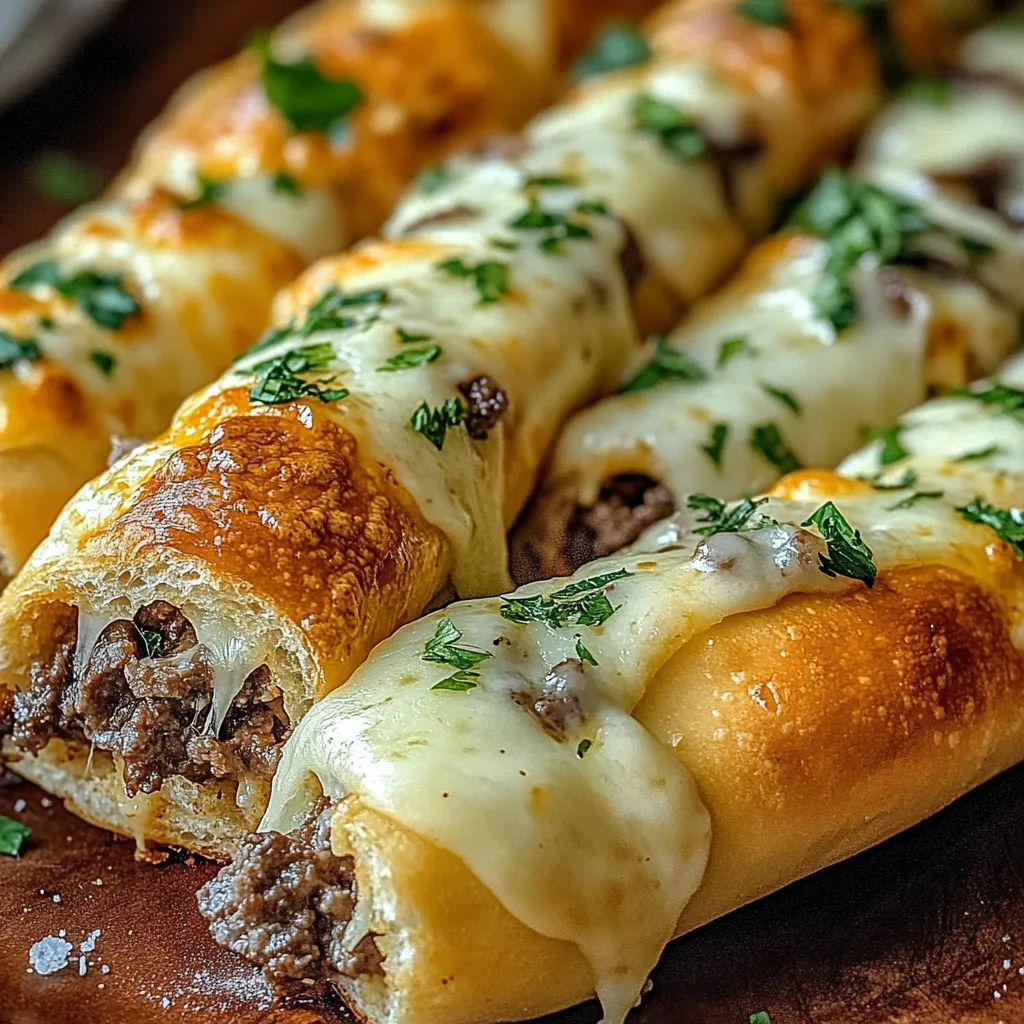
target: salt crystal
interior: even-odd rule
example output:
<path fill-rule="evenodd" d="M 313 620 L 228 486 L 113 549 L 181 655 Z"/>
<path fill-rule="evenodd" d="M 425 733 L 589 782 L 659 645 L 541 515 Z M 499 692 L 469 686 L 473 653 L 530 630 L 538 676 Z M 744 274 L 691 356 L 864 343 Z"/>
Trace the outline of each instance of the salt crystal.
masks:
<path fill-rule="evenodd" d="M 993 993 L 993 998 L 996 999 L 1000 999 L 1002 994 L 998 990 L 994 990 Z"/>
<path fill-rule="evenodd" d="M 162 1008 L 168 1008 L 171 1004 L 170 999 L 166 996 L 161 998 L 160 1004 Z"/>
<path fill-rule="evenodd" d="M 96 941 L 101 934 L 101 929 L 94 929 L 83 941 L 80 946 L 80 951 L 83 953 L 90 953 L 94 951 L 96 947 Z"/>
<path fill-rule="evenodd" d="M 1007 970 L 1011 968 L 1011 960 L 1007 959 L 1003 961 L 1003 968 Z"/>
<path fill-rule="evenodd" d="M 1004 943 L 1008 943 L 1011 938 L 1009 934 L 1003 936 L 1001 941 Z"/>
<path fill-rule="evenodd" d="M 56 904 L 61 904 L 61 896 L 58 894 L 53 894 L 52 901 Z"/>
<path fill-rule="evenodd" d="M 64 929 L 60 929 L 58 933 L 58 937 L 64 938 L 66 935 L 66 930 Z"/>
<path fill-rule="evenodd" d="M 47 975 L 52 974 L 67 967 L 69 962 L 69 955 L 74 947 L 63 938 L 52 936 L 47 936 L 34 943 L 29 951 L 29 963 L 39 975 Z"/>
<path fill-rule="evenodd" d="M 43 797 L 40 802 L 42 807 L 48 809 L 53 806 L 53 801 L 48 797 Z"/>
<path fill-rule="evenodd" d="M 24 811 L 27 805 L 26 799 L 20 798 L 14 803 L 13 808 L 16 813 L 20 813 Z"/>
<path fill-rule="evenodd" d="M 78 963 L 78 970 L 79 976 L 85 976 L 87 972 L 87 963 L 85 955 L 80 955 Z"/>
<path fill-rule="evenodd" d="M 103 964 L 101 967 L 101 973 L 105 975 L 109 973 L 110 969 L 109 965 Z"/>

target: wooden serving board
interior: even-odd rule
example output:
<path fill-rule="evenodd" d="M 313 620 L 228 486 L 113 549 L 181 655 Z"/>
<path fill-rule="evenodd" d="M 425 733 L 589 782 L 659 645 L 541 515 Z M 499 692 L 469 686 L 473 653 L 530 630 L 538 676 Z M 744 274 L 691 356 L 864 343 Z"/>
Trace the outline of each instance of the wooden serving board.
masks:
<path fill-rule="evenodd" d="M 653 978 L 653 986 L 629 1024 L 746 1024 L 754 1011 L 767 1010 L 773 1024 L 1015 1024 L 1024 1020 L 1024 815 L 1024 766 L 999 778 L 919 827 L 850 861 L 798 883 L 670 945 Z M 21 859 L 0 857 L 0 1023 L 19 1024 L 336 1024 L 350 1019 L 339 1005 L 274 1008 L 260 975 L 214 945 L 194 905 L 194 890 L 213 873 L 213 865 L 175 860 L 156 866 L 136 862 L 131 844 L 83 824 L 33 786 L 25 784 L 0 789 L 0 810 L 34 829 Z M 70 966 L 48 977 L 28 972 L 30 946 L 40 938 L 62 933 L 75 947 Z M 594 1024 L 599 1014 L 593 1003 L 550 1019 L 546 1024 Z M 80 975 L 77 946 L 95 929 L 101 931 Z"/>

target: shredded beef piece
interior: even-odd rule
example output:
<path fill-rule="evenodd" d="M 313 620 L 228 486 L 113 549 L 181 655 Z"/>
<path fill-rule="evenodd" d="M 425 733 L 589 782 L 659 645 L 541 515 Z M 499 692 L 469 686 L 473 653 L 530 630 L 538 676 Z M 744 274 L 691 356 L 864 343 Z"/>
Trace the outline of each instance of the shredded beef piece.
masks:
<path fill-rule="evenodd" d="M 204 646 L 199 645 L 164 657 L 136 661 L 126 666 L 125 679 L 132 692 L 139 697 L 151 697 L 184 701 L 200 696 L 207 697 L 212 693 L 214 674 L 209 659 L 209 650 Z"/>
<path fill-rule="evenodd" d="M 123 777 L 127 793 L 132 797 L 139 792 L 152 793 L 158 791 L 169 775 L 181 775 L 194 781 L 204 781 L 207 776 L 188 762 L 181 714 L 176 702 L 144 699 L 137 702 L 128 702 L 117 708 L 111 717 L 108 729 L 95 731 L 93 738 L 98 748 L 119 752 L 124 760 Z"/>
<path fill-rule="evenodd" d="M 594 559 L 612 554 L 637 539 L 645 528 L 672 514 L 676 503 L 667 488 L 645 476 L 637 474 L 625 474 L 608 481 L 602 489 L 597 503 L 592 507 L 578 509 L 567 526 L 565 541 L 565 551 L 573 570 Z"/>
<path fill-rule="evenodd" d="M 352 858 L 334 856 L 329 842 L 332 807 L 322 799 L 304 824 L 291 833 L 252 834 L 245 839 L 233 860 L 198 891 L 198 904 L 217 942 L 262 968 L 268 980 L 279 995 L 308 991 L 307 979 L 322 985 L 338 975 L 353 976 L 380 970 L 381 956 L 369 935 L 349 954 L 343 948 L 344 932 L 354 910 L 356 897 Z"/>
<path fill-rule="evenodd" d="M 198 639 L 194 627 L 181 610 L 168 602 L 158 600 L 140 608 L 134 617 L 135 626 L 158 634 L 161 639 L 159 657 L 165 657 L 177 654 L 196 646 Z"/>
<path fill-rule="evenodd" d="M 12 733 L 14 722 L 14 693 L 5 689 L 0 691 L 0 741 Z"/>
<path fill-rule="evenodd" d="M 32 664 L 30 687 L 26 690 L 14 695 L 12 739 L 19 748 L 35 754 L 40 751 L 53 736 L 60 712 L 60 700 L 65 690 L 73 681 L 75 647 L 78 634 L 78 618 L 75 609 L 68 609 L 66 614 L 60 615 L 54 625 L 51 655 L 44 661 Z"/>
<path fill-rule="evenodd" d="M 470 437 L 476 440 L 484 440 L 508 408 L 508 399 L 506 393 L 488 376 L 478 376 L 459 385 L 459 390 L 467 401 L 466 426 Z"/>
<path fill-rule="evenodd" d="M 68 721 L 77 715 L 88 734 L 94 734 L 103 729 L 111 719 L 124 697 L 126 668 L 139 660 L 144 652 L 136 629 L 130 621 L 118 620 L 107 625 L 97 639 L 78 685 L 67 688 L 62 704 L 63 718 Z"/>
<path fill-rule="evenodd" d="M 552 668 L 545 678 L 539 694 L 515 690 L 511 695 L 514 701 L 534 715 L 546 733 L 563 742 L 569 730 L 585 716 L 588 690 L 584 663 L 574 658 L 565 660 Z"/>

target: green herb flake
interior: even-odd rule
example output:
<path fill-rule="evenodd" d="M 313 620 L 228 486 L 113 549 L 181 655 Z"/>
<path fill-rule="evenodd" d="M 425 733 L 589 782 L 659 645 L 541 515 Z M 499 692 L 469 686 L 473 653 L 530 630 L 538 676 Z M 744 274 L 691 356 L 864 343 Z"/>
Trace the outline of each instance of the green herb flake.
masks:
<path fill-rule="evenodd" d="M 308 55 L 292 63 L 278 61 L 271 55 L 269 38 L 263 36 L 254 41 L 254 47 L 262 59 L 261 80 L 267 99 L 280 113 L 295 132 L 317 131 L 334 134 L 343 127 L 345 120 L 363 101 L 363 94 L 356 82 L 346 79 L 336 79 L 325 75 Z"/>
<path fill-rule="evenodd" d="M 605 202 L 598 200 L 584 200 L 577 203 L 575 208 L 577 212 L 595 216 L 607 217 L 611 216 L 610 210 Z"/>
<path fill-rule="evenodd" d="M 418 367 L 434 361 L 440 356 L 442 350 L 437 344 L 419 348 L 407 349 L 389 358 L 378 370 L 382 372 L 403 370 Z"/>
<path fill-rule="evenodd" d="M 10 368 L 20 361 L 33 362 L 42 358 L 42 353 L 37 341 L 32 338 L 19 338 L 0 329 L 0 370 Z"/>
<path fill-rule="evenodd" d="M 525 211 L 507 225 L 514 230 L 540 232 L 539 247 L 550 255 L 560 253 L 564 242 L 575 240 L 589 240 L 594 237 L 590 228 L 564 214 L 545 209 L 539 202 L 533 200 Z"/>
<path fill-rule="evenodd" d="M 749 1020 L 749 1024 L 772 1024 L 769 1015 L 766 1011 L 758 1011 L 750 1015 Z"/>
<path fill-rule="evenodd" d="M 912 470 L 907 470 L 899 480 L 891 483 L 884 483 L 880 482 L 881 473 L 869 478 L 860 478 L 871 484 L 875 490 L 884 491 L 893 491 L 906 489 L 914 486 L 917 481 L 917 474 Z"/>
<path fill-rule="evenodd" d="M 596 667 L 598 663 L 594 656 L 584 644 L 580 634 L 576 634 L 575 639 L 575 649 L 577 656 L 581 662 L 587 663 Z"/>
<path fill-rule="evenodd" d="M 651 50 L 643 35 L 630 25 L 621 23 L 614 23 L 605 27 L 595 38 L 574 69 L 574 77 L 578 80 L 582 80 L 612 71 L 640 65 L 647 62 L 651 57 Z"/>
<path fill-rule="evenodd" d="M 568 177 L 563 175 L 542 174 L 528 176 L 524 182 L 523 186 L 526 190 L 541 188 L 563 188 L 572 187 L 577 184 L 577 179 Z"/>
<path fill-rule="evenodd" d="M 714 423 L 711 427 L 708 442 L 700 447 L 716 467 L 721 468 L 723 455 L 730 428 L 727 423 Z"/>
<path fill-rule="evenodd" d="M 225 194 L 228 182 L 209 179 L 200 174 L 198 181 L 199 191 L 193 198 L 186 200 L 180 200 L 175 203 L 182 210 L 191 210 L 217 201 Z"/>
<path fill-rule="evenodd" d="M 880 462 L 882 466 L 886 467 L 908 458 L 910 454 L 902 443 L 901 438 L 902 427 L 898 424 L 891 427 L 868 430 L 867 435 L 868 439 L 881 441 Z"/>
<path fill-rule="evenodd" d="M 576 752 L 577 757 L 581 759 L 585 757 L 593 745 L 593 741 L 589 739 L 582 739 L 577 747 Z"/>
<path fill-rule="evenodd" d="M 655 336 L 655 353 L 652 359 L 619 388 L 620 393 L 643 391 L 667 381 L 686 382 L 699 382 L 707 379 L 708 373 L 684 353 L 669 346 L 661 336 Z"/>
<path fill-rule="evenodd" d="M 432 409 L 425 400 L 413 412 L 410 422 L 412 429 L 421 434 L 439 451 L 443 450 L 444 443 L 447 431 L 460 425 L 463 421 L 465 414 L 464 407 L 458 399 L 453 397 L 447 400 L 440 406 Z"/>
<path fill-rule="evenodd" d="M 954 461 L 958 463 L 985 460 L 1000 453 L 1002 449 L 997 445 L 992 445 L 985 448 L 967 452 L 957 457 Z"/>
<path fill-rule="evenodd" d="M 108 377 L 112 375 L 115 369 L 117 360 L 115 356 L 108 352 L 96 350 L 90 353 L 89 358 L 99 369 L 102 373 Z"/>
<path fill-rule="evenodd" d="M 863 582 L 869 588 L 873 587 L 878 571 L 873 561 L 873 552 L 863 541 L 859 532 L 851 527 L 833 502 L 829 501 L 818 509 L 813 515 L 802 523 L 803 528 L 813 524 L 818 528 L 827 545 L 827 555 L 819 555 L 820 570 L 827 576 L 834 578 L 841 576 Z"/>
<path fill-rule="evenodd" d="M 38 155 L 31 169 L 31 182 L 36 192 L 48 200 L 65 205 L 79 205 L 99 195 L 104 183 L 104 175 L 94 167 L 85 163 L 73 154 L 62 150 L 48 150 Z"/>
<path fill-rule="evenodd" d="M 472 670 L 494 656 L 490 653 L 457 645 L 463 636 L 450 617 L 445 617 L 438 624 L 433 635 L 425 644 L 422 659 L 429 662 L 443 664 L 464 671 Z"/>
<path fill-rule="evenodd" d="M 951 84 L 949 79 L 937 76 L 923 75 L 912 78 L 906 85 L 904 89 L 905 95 L 914 100 L 938 107 L 949 107 L 951 100 Z"/>
<path fill-rule="evenodd" d="M 163 656 L 163 651 L 164 643 L 162 634 L 157 631 L 147 629 L 140 627 L 136 627 L 143 644 L 145 651 L 145 657 L 150 658 L 158 658 Z"/>
<path fill-rule="evenodd" d="M 735 336 L 725 339 L 720 343 L 716 362 L 717 368 L 722 369 L 737 356 L 744 355 L 752 357 L 757 355 L 758 350 L 751 345 L 747 336 Z"/>
<path fill-rule="evenodd" d="M 802 463 L 784 440 L 776 424 L 770 423 L 756 426 L 752 429 L 749 440 L 751 448 L 771 464 L 776 467 L 781 474 L 786 474 L 802 468 Z"/>
<path fill-rule="evenodd" d="M 507 264 L 495 261 L 485 261 L 474 265 L 468 264 L 457 257 L 438 264 L 438 269 L 454 277 L 471 281 L 477 290 L 480 306 L 498 302 L 509 291 L 509 268 Z"/>
<path fill-rule="evenodd" d="M 455 177 L 451 170 L 443 164 L 439 164 L 423 169 L 416 178 L 416 187 L 426 195 L 433 195 L 452 183 Z"/>
<path fill-rule="evenodd" d="M 540 594 L 529 597 L 503 599 L 499 613 L 508 620 L 521 623 L 540 621 L 555 629 L 571 625 L 600 626 L 618 609 L 611 604 L 603 589 L 619 580 L 634 575 L 623 568 L 610 573 L 578 581 L 548 595 Z"/>
<path fill-rule="evenodd" d="M 399 341 L 403 344 L 415 344 L 432 341 L 432 336 L 428 334 L 419 334 L 406 331 L 403 328 L 400 327 L 396 328 Z"/>
<path fill-rule="evenodd" d="M 968 389 L 956 389 L 948 393 L 952 397 L 960 397 L 969 398 L 988 406 L 994 407 L 999 413 L 1019 419 L 1024 419 L 1024 390 L 1017 389 L 1000 383 L 994 383 L 980 391 Z"/>
<path fill-rule="evenodd" d="M 765 383 L 761 383 L 762 390 L 770 397 L 774 399 L 783 405 L 796 416 L 802 414 L 802 408 L 798 401 L 791 393 L 773 386 Z"/>
<path fill-rule="evenodd" d="M 785 27 L 788 22 L 786 0 L 744 0 L 736 6 L 737 13 L 749 20 L 760 24 L 778 27 Z"/>
<path fill-rule="evenodd" d="M 703 156 L 707 150 L 707 143 L 696 124 L 674 105 L 644 93 L 637 96 L 633 106 L 634 123 L 637 128 L 656 136 L 667 151 L 680 158 L 690 160 Z"/>
<path fill-rule="evenodd" d="M 257 404 L 274 405 L 282 404 L 305 397 L 315 398 L 325 403 L 332 403 L 348 396 L 348 389 L 330 387 L 335 378 L 314 382 L 300 378 L 300 374 L 325 370 L 334 357 L 334 350 L 330 344 L 313 344 L 294 349 L 272 359 L 266 360 L 253 367 L 253 372 L 262 375 L 259 381 L 249 392 L 250 401 Z"/>
<path fill-rule="evenodd" d="M 304 190 L 300 182 L 294 176 L 287 172 L 281 171 L 275 174 L 271 180 L 272 189 L 275 193 L 295 198 L 299 198 L 304 194 Z"/>
<path fill-rule="evenodd" d="M 459 671 L 430 687 L 432 691 L 468 692 L 478 687 L 476 679 L 480 678 L 477 674 Z"/>
<path fill-rule="evenodd" d="M 698 536 L 708 536 L 719 533 L 738 533 L 759 530 L 776 524 L 775 520 L 757 511 L 759 507 L 767 503 L 768 497 L 756 500 L 746 498 L 730 507 L 720 499 L 700 493 L 690 495 L 687 499 L 687 508 L 704 513 L 704 517 L 693 531 Z"/>
<path fill-rule="evenodd" d="M 24 825 L 4 815 L 0 815 L 0 854 L 15 857 L 20 856 L 24 841 L 31 835 L 31 829 Z"/>
<path fill-rule="evenodd" d="M 967 521 L 987 526 L 1002 540 L 1010 545 L 1019 558 L 1024 558 L 1024 511 L 1018 508 L 1004 509 L 986 502 L 983 497 L 979 496 L 966 506 L 956 508 L 957 513 Z"/>
<path fill-rule="evenodd" d="M 911 509 L 919 502 L 927 500 L 938 500 L 944 497 L 944 492 L 940 490 L 933 491 L 917 491 L 900 501 L 889 507 L 888 511 L 894 511 Z"/>
<path fill-rule="evenodd" d="M 72 300 L 99 326 L 113 330 L 119 330 L 126 319 L 139 313 L 142 307 L 137 299 L 126 290 L 122 275 L 88 270 L 79 271 L 69 276 L 64 276 L 55 261 L 43 261 L 30 266 L 17 275 L 9 284 L 17 291 L 28 291 L 37 286 L 51 287 L 60 294 Z"/>

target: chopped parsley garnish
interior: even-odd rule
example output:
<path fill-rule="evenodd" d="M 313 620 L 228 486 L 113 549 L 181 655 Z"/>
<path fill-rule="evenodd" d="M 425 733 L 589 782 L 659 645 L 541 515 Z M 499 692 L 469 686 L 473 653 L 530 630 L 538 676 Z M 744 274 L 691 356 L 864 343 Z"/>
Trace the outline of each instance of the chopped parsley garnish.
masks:
<path fill-rule="evenodd" d="M 967 452 L 957 457 L 954 461 L 959 462 L 981 461 L 989 458 L 999 453 L 1002 449 L 997 445 L 992 445 L 985 448 Z"/>
<path fill-rule="evenodd" d="M 724 449 L 730 429 L 728 423 L 714 423 L 711 427 L 708 442 L 701 446 L 701 450 L 706 454 L 716 467 L 721 467 Z"/>
<path fill-rule="evenodd" d="M 10 283 L 11 287 L 20 291 L 27 291 L 36 286 L 47 286 L 73 301 L 99 326 L 114 330 L 120 329 L 126 319 L 139 313 L 142 307 L 137 299 L 126 290 L 122 275 L 88 270 L 79 271 L 69 276 L 64 276 L 55 261 L 44 261 L 32 265 L 21 272 Z"/>
<path fill-rule="evenodd" d="M 630 25 L 615 23 L 607 26 L 597 35 L 574 69 L 574 76 L 578 81 L 618 69 L 636 66 L 647 62 L 651 56 L 651 50 L 644 36 Z"/>
<path fill-rule="evenodd" d="M 157 658 L 163 656 L 163 651 L 164 643 L 162 634 L 157 631 L 147 629 L 140 627 L 136 627 L 143 644 L 145 651 L 145 657 L 150 658 Z"/>
<path fill-rule="evenodd" d="M 271 182 L 273 191 L 279 194 L 297 198 L 302 196 L 304 191 L 300 182 L 292 175 L 287 172 L 282 171 L 276 173 L 273 177 Z"/>
<path fill-rule="evenodd" d="M 951 99 L 951 84 L 948 78 L 936 76 L 918 76 L 910 80 L 905 87 L 905 94 L 912 98 L 935 106 L 944 107 L 949 106 Z"/>
<path fill-rule="evenodd" d="M 802 463 L 784 440 L 776 424 L 770 423 L 756 426 L 752 429 L 749 440 L 750 446 L 767 461 L 777 468 L 781 474 L 785 474 L 802 468 Z"/>
<path fill-rule="evenodd" d="M 403 344 L 413 344 L 432 341 L 432 336 L 428 334 L 418 334 L 407 331 L 400 327 L 396 328 L 399 340 Z"/>
<path fill-rule="evenodd" d="M 749 1020 L 749 1024 L 772 1024 L 769 1015 L 766 1011 L 758 1011 L 750 1015 Z"/>
<path fill-rule="evenodd" d="M 818 528 L 827 545 L 827 555 L 819 555 L 820 569 L 827 576 L 835 578 L 840 576 L 860 581 L 869 587 L 873 587 L 878 571 L 873 561 L 872 551 L 863 541 L 859 532 L 851 527 L 833 502 L 829 501 L 822 506 L 800 526 L 814 525 Z"/>
<path fill-rule="evenodd" d="M 467 692 L 477 688 L 478 684 L 476 680 L 480 677 L 478 673 L 458 671 L 442 680 L 430 688 L 434 691 Z"/>
<path fill-rule="evenodd" d="M 537 201 L 533 201 L 526 211 L 508 224 L 512 229 L 524 231 L 537 231 L 542 233 L 538 243 L 542 251 L 552 254 L 561 253 L 564 242 L 572 240 L 588 240 L 594 238 L 590 228 L 566 215 L 545 209 Z"/>
<path fill-rule="evenodd" d="M 260 404 L 273 405 L 286 403 L 304 397 L 310 397 L 328 403 L 340 400 L 350 394 L 346 388 L 330 388 L 334 378 L 319 382 L 310 382 L 300 378 L 299 374 L 326 369 L 334 357 L 334 350 L 330 344 L 315 344 L 301 347 L 260 363 L 253 367 L 254 372 L 262 375 L 259 381 L 249 392 L 250 401 Z"/>
<path fill-rule="evenodd" d="M 902 427 L 898 425 L 886 428 L 881 428 L 868 431 L 868 439 L 881 441 L 880 462 L 882 466 L 888 466 L 905 459 L 909 456 L 909 452 L 902 443 L 901 438 Z"/>
<path fill-rule="evenodd" d="M 103 351 L 94 351 L 90 353 L 90 359 L 100 370 L 105 376 L 111 376 L 116 366 L 116 357 L 111 353 Z"/>
<path fill-rule="evenodd" d="M 376 288 L 350 294 L 346 294 L 333 285 L 310 307 L 305 320 L 296 332 L 302 337 L 308 337 L 315 333 L 328 330 L 345 329 L 353 326 L 358 322 L 353 316 L 341 311 L 370 306 L 377 306 L 387 303 L 389 295 L 386 289 Z"/>
<path fill-rule="evenodd" d="M 707 151 L 707 143 L 695 122 L 672 104 L 645 93 L 637 96 L 633 106 L 634 121 L 637 128 L 655 135 L 667 151 L 680 158 L 689 160 L 701 157 Z"/>
<path fill-rule="evenodd" d="M 575 206 L 576 212 L 605 217 L 612 216 L 606 203 L 600 200 L 582 200 Z"/>
<path fill-rule="evenodd" d="M 438 623 L 433 636 L 425 644 L 422 659 L 429 662 L 446 665 L 455 669 L 455 673 L 431 687 L 432 690 L 443 690 L 455 692 L 465 692 L 476 688 L 479 677 L 478 667 L 485 661 L 493 657 L 490 653 L 457 645 L 463 635 L 450 618 L 446 617 Z"/>
<path fill-rule="evenodd" d="M 619 388 L 620 393 L 634 392 L 646 390 L 666 381 L 698 382 L 707 379 L 708 373 L 684 353 L 669 346 L 661 336 L 655 336 L 655 353 L 652 359 Z"/>
<path fill-rule="evenodd" d="M 25 839 L 31 835 L 31 829 L 24 825 L 4 815 L 0 815 L 0 854 L 15 857 L 19 856 Z"/>
<path fill-rule="evenodd" d="M 520 623 L 535 621 L 543 622 L 555 629 L 569 625 L 600 626 L 618 609 L 611 604 L 603 589 L 616 581 L 634 575 L 623 568 L 607 574 L 578 581 L 548 595 L 540 594 L 529 597 L 503 599 L 499 612 L 505 619 Z"/>
<path fill-rule="evenodd" d="M 209 179 L 201 175 L 198 178 L 199 191 L 192 199 L 177 201 L 176 205 L 183 210 L 191 210 L 216 201 L 224 195 L 228 182 Z"/>
<path fill-rule="evenodd" d="M 986 502 L 983 497 L 979 496 L 966 506 L 955 509 L 966 521 L 987 526 L 995 532 L 999 538 L 1011 546 L 1019 558 L 1024 558 L 1024 511 L 1018 508 L 1004 509 Z"/>
<path fill-rule="evenodd" d="M 345 118 L 360 105 L 363 99 L 362 91 L 354 81 L 327 77 L 308 56 L 291 63 L 278 61 L 271 55 L 269 37 L 263 36 L 256 40 L 254 45 L 262 60 L 261 79 L 268 100 L 281 114 L 292 129 L 298 132 L 315 131 L 333 133 L 343 126 Z"/>
<path fill-rule="evenodd" d="M 378 367 L 378 371 L 396 371 L 413 368 L 430 363 L 437 359 L 441 353 L 441 348 L 435 344 L 418 348 L 407 349 L 389 358 L 382 366 Z"/>
<path fill-rule="evenodd" d="M 45 198 L 57 203 L 76 206 L 98 195 L 104 183 L 104 175 L 94 167 L 83 162 L 72 153 L 61 150 L 47 150 L 40 154 L 31 168 L 31 182 L 36 191 Z"/>
<path fill-rule="evenodd" d="M 748 336 L 735 336 L 723 340 L 720 344 L 716 364 L 719 369 L 723 368 L 733 359 L 740 355 L 755 356 L 758 350 L 750 344 Z"/>
<path fill-rule="evenodd" d="M 420 191 L 427 195 L 433 195 L 451 183 L 454 179 L 454 173 L 443 164 L 426 167 L 420 172 L 416 179 L 416 184 Z"/>
<path fill-rule="evenodd" d="M 788 21 L 786 0 L 743 0 L 736 7 L 737 13 L 751 21 L 766 25 L 781 27 L 786 26 Z"/>
<path fill-rule="evenodd" d="M 707 536 L 719 533 L 732 533 L 747 532 L 764 528 L 775 524 L 774 520 L 757 511 L 759 507 L 767 503 L 768 497 L 757 500 L 745 498 L 731 508 L 723 501 L 709 495 L 699 493 L 691 495 L 687 498 L 687 508 L 705 513 L 704 517 L 693 531 L 696 535 Z"/>
<path fill-rule="evenodd" d="M 439 451 L 443 450 L 444 441 L 448 430 L 458 426 L 464 421 L 465 409 L 459 400 L 453 397 L 448 399 L 440 406 L 432 409 L 425 400 L 416 408 L 410 420 L 410 427 L 421 434 Z"/>
<path fill-rule="evenodd" d="M 933 491 L 917 491 L 900 501 L 889 507 L 889 511 L 893 511 L 910 509 L 920 501 L 929 500 L 936 500 L 940 499 L 944 496 L 944 492 L 940 490 Z"/>
<path fill-rule="evenodd" d="M 527 177 L 523 186 L 526 189 L 545 188 L 560 188 L 571 187 L 577 184 L 577 180 L 563 175 L 542 174 Z"/>
<path fill-rule="evenodd" d="M 777 388 L 765 383 L 761 383 L 761 388 L 765 393 L 779 402 L 796 415 L 800 415 L 802 411 L 800 404 L 792 394 L 782 389 Z"/>
<path fill-rule="evenodd" d="M 587 663 L 595 667 L 599 664 L 596 659 L 583 642 L 579 633 L 575 637 L 575 649 L 577 656 L 581 662 Z"/>
<path fill-rule="evenodd" d="M 593 741 L 589 739 L 582 739 L 578 745 L 576 751 L 577 757 L 581 759 L 589 752 L 593 745 Z"/>
<path fill-rule="evenodd" d="M 983 390 L 957 389 L 949 392 L 949 396 L 971 398 L 983 404 L 996 407 L 1000 413 L 1018 418 L 1024 418 L 1024 390 L 1017 389 L 1000 383 L 994 383 Z"/>
<path fill-rule="evenodd" d="M 509 268 L 507 264 L 495 261 L 486 261 L 473 265 L 458 258 L 453 258 L 438 264 L 438 269 L 454 277 L 472 281 L 477 290 L 480 306 L 498 302 L 509 291 Z"/>
<path fill-rule="evenodd" d="M 42 358 L 42 353 L 36 340 L 32 338 L 18 338 L 0 329 L 0 370 L 12 367 L 16 363 L 20 361 L 36 361 Z"/>
<path fill-rule="evenodd" d="M 915 471 L 911 470 L 907 470 L 899 480 L 891 483 L 884 483 L 880 482 L 880 473 L 871 478 L 862 478 L 869 482 L 875 490 L 886 491 L 892 491 L 906 489 L 915 485 L 917 481 L 917 475 Z"/>

